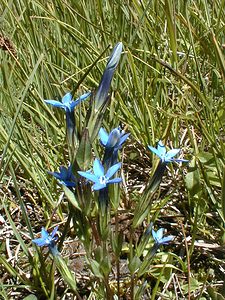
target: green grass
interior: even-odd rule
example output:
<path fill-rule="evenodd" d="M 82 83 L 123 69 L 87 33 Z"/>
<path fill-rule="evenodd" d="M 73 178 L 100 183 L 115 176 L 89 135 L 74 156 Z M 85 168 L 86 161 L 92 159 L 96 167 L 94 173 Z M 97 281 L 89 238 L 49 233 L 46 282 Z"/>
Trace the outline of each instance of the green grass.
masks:
<path fill-rule="evenodd" d="M 45 170 L 53 171 L 69 160 L 66 146 L 64 113 L 44 104 L 43 99 L 59 99 L 68 91 L 72 91 L 77 97 L 88 90 L 95 90 L 101 78 L 110 50 L 119 41 L 123 41 L 124 51 L 112 84 L 112 99 L 104 120 L 104 125 L 108 131 L 122 123 L 131 136 L 124 149 L 124 161 L 123 172 L 126 184 L 121 191 L 119 218 L 131 216 L 135 213 L 148 181 L 156 166 L 157 162 L 146 146 L 155 145 L 161 138 L 169 148 L 182 148 L 182 155 L 191 160 L 188 167 L 169 166 L 168 176 L 164 178 L 159 190 L 153 197 L 151 210 L 133 238 L 129 237 L 130 223 L 121 220 L 120 229 L 124 234 L 120 264 L 127 263 L 131 275 L 121 280 L 121 296 L 132 289 L 132 280 L 137 280 L 133 293 L 135 299 L 141 299 L 143 293 L 149 299 L 183 299 L 222 299 L 222 282 L 224 278 L 224 247 L 225 195 L 224 167 L 225 161 L 225 142 L 224 83 L 225 75 L 224 52 L 225 21 L 224 14 L 225 1 L 175 1 L 171 0 L 159 1 L 54 1 L 2 0 L 0 5 L 1 13 L 0 21 L 1 27 L 0 49 L 1 68 L 0 81 L 1 85 L 0 98 L 0 138 L 1 160 L 0 176 L 1 184 L 0 215 L 5 220 L 0 222 L 0 294 L 3 299 L 13 299 L 17 294 L 20 300 L 27 295 L 42 293 L 44 297 L 54 299 L 58 293 L 71 293 L 65 284 L 54 283 L 46 274 L 55 272 L 51 262 L 32 247 L 31 239 L 43 226 L 58 223 L 63 229 L 67 216 L 67 205 L 64 200 L 58 207 L 58 201 L 62 191 Z M 151 220 L 177 236 L 176 244 L 158 253 L 145 275 L 137 277 L 140 262 L 131 249 L 143 235 L 143 230 Z M 93 299 L 102 299 L 103 288 L 95 285 L 93 278 L 98 278 L 98 264 L 93 272 L 85 265 L 78 287 Z M 77 273 L 76 263 L 67 246 L 78 236 L 72 230 L 67 237 L 63 252 L 72 271 Z M 77 118 L 83 120 L 89 105 L 88 100 L 77 111 Z M 116 291 L 116 284 L 113 278 L 110 283 Z M 39 270 L 39 263 L 47 269 Z M 204 240 L 203 244 L 199 245 L 199 240 Z M 94 149 L 99 150 L 96 142 Z M 185 235 L 188 241 L 185 247 Z M 58 279 L 60 274 L 55 271 Z"/>

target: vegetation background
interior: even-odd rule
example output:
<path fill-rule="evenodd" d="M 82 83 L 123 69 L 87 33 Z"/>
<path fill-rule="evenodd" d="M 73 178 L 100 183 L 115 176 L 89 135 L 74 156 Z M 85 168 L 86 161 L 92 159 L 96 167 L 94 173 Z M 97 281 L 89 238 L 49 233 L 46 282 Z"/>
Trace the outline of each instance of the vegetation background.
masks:
<path fill-rule="evenodd" d="M 225 127 L 224 94 L 225 64 L 224 59 L 225 37 L 225 0 L 208 1 L 204 0 L 185 1 L 165 0 L 117 0 L 107 1 L 57 0 L 53 1 L 35 0 L 0 0 L 0 23 L 1 27 L 0 42 L 1 85 L 0 96 L 0 149 L 1 153 L 0 170 L 0 299 L 21 299 L 32 294 L 37 296 L 38 282 L 32 279 L 34 262 L 31 240 L 51 218 L 61 192 L 54 179 L 47 174 L 46 170 L 54 171 L 67 160 L 68 154 L 65 150 L 65 139 L 64 116 L 61 111 L 55 110 L 44 104 L 43 99 L 59 99 L 70 90 L 77 96 L 89 90 L 95 90 L 100 80 L 111 48 L 119 41 L 123 41 L 124 51 L 112 85 L 112 100 L 103 125 L 109 130 L 121 124 L 131 136 L 125 147 L 123 155 L 124 164 L 123 169 L 124 185 L 122 189 L 121 204 L 126 214 L 130 214 L 137 203 L 155 165 L 155 160 L 146 145 L 155 145 L 161 138 L 169 148 L 181 148 L 186 158 L 190 159 L 189 167 L 179 169 L 175 166 L 169 166 L 169 172 L 157 195 L 151 212 L 158 225 L 167 229 L 178 239 L 166 250 L 180 257 L 182 267 L 173 265 L 165 266 L 162 261 L 166 251 L 158 257 L 158 263 L 149 272 L 150 279 L 142 296 L 135 295 L 137 299 L 224 299 L 225 290 L 224 283 L 225 269 L 224 254 L 225 232 L 224 228 L 225 212 Z M 84 267 L 79 243 L 72 234 L 65 243 L 63 252 L 72 270 L 79 274 L 79 283 L 84 292 L 83 299 L 101 299 L 88 272 Z M 60 299 L 73 299 L 61 280 L 56 279 L 55 285 L 61 293 Z M 125 277 L 120 296 L 129 299 L 129 279 Z M 65 218 L 63 205 L 57 214 L 52 219 L 63 226 Z M 88 100 L 78 112 L 84 115 L 88 105 Z M 124 242 L 122 262 L 126 261 L 126 242 Z M 145 222 L 139 232 L 139 239 L 146 226 Z"/>

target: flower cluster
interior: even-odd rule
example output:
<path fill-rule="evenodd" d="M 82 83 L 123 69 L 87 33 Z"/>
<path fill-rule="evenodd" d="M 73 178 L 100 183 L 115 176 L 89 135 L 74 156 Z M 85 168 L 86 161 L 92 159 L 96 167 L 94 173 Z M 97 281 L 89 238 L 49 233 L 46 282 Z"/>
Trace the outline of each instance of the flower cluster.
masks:
<path fill-rule="evenodd" d="M 122 165 L 119 161 L 119 153 L 130 134 L 125 132 L 119 127 L 117 127 L 108 132 L 102 127 L 103 115 L 106 109 L 109 90 L 113 75 L 118 64 L 122 51 L 122 43 L 118 43 L 114 48 L 112 53 L 108 60 L 107 65 L 96 93 L 87 92 L 74 101 L 71 93 L 65 94 L 60 101 L 54 100 L 45 100 L 45 103 L 64 110 L 66 115 L 66 126 L 69 145 L 69 157 L 70 163 L 68 167 L 60 166 L 58 172 L 47 172 L 56 178 L 60 184 L 68 188 L 63 187 L 67 198 L 70 202 L 68 219 L 59 244 L 62 244 L 72 220 L 77 226 L 81 225 L 82 238 L 85 237 L 85 231 L 87 227 L 88 235 L 88 246 L 90 241 L 90 232 L 95 233 L 96 244 L 104 244 L 104 251 L 109 240 L 108 219 L 111 211 L 108 202 L 116 210 L 119 206 L 118 188 L 110 189 L 109 185 L 122 183 L 122 178 L 117 175 Z M 151 210 L 150 205 L 152 200 L 151 197 L 154 194 L 160 183 L 168 163 L 175 162 L 188 162 L 188 160 L 174 157 L 180 152 L 180 149 L 174 149 L 167 151 L 162 141 L 159 141 L 157 147 L 148 146 L 149 150 L 159 157 L 160 161 L 146 188 L 144 201 L 140 201 L 138 208 L 135 212 L 132 226 L 136 227 L 141 224 Z M 45 228 L 41 228 L 41 237 L 32 240 L 33 243 L 40 247 L 47 247 L 57 261 L 61 262 L 56 243 L 58 226 L 49 234 Z M 154 243 L 149 258 L 156 253 L 161 245 L 166 245 L 174 239 L 173 235 L 164 236 L 164 229 L 161 228 L 156 231 L 152 229 L 151 223 L 144 236 L 142 247 L 146 246 L 150 233 L 151 233 Z M 87 121 L 84 117 L 80 122 L 80 126 L 76 126 L 75 121 L 76 115 L 73 110 L 83 101 L 87 99 L 92 94 L 92 104 L 87 115 Z M 102 147 L 96 156 L 99 157 L 102 151 L 102 159 L 96 158 L 93 163 L 93 170 L 86 170 L 92 160 L 93 150 L 95 145 L 94 140 L 98 136 Z M 93 216 L 90 212 L 93 207 L 98 207 L 98 214 L 96 220 L 92 221 Z M 90 187 L 89 182 L 92 182 L 92 190 Z M 69 277 L 68 282 L 74 281 Z"/>

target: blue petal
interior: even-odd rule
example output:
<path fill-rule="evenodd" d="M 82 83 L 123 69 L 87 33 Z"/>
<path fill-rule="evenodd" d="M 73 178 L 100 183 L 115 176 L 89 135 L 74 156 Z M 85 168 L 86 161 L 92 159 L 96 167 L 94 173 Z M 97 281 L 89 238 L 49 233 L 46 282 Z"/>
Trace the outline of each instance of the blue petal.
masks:
<path fill-rule="evenodd" d="M 120 137 L 120 140 L 119 145 L 121 145 L 125 142 L 128 137 L 129 137 L 130 133 L 126 133 L 128 134 L 124 134 L 124 135 Z"/>
<path fill-rule="evenodd" d="M 158 239 L 157 232 L 152 229 L 152 233 L 153 239 L 154 239 L 156 243 L 158 243 Z"/>
<path fill-rule="evenodd" d="M 151 146 L 148 146 L 148 147 L 150 150 L 151 151 L 159 157 L 161 158 L 159 151 L 155 148 Z"/>
<path fill-rule="evenodd" d="M 99 132 L 99 136 L 101 143 L 105 146 L 107 144 L 109 136 L 105 130 L 104 128 L 100 128 Z"/>
<path fill-rule="evenodd" d="M 47 171 L 48 173 L 49 174 L 53 176 L 58 179 L 61 179 L 61 173 L 57 172 L 53 172 Z"/>
<path fill-rule="evenodd" d="M 41 238 L 44 239 L 48 239 L 49 235 L 47 231 L 46 231 L 44 227 L 42 227 L 41 232 Z"/>
<path fill-rule="evenodd" d="M 37 238 L 39 239 L 34 239 L 31 241 L 37 245 L 37 246 L 41 247 L 47 245 L 46 242 L 46 240 L 42 238 Z"/>
<path fill-rule="evenodd" d="M 167 244 L 172 240 L 174 239 L 174 236 L 167 236 L 165 237 L 164 237 L 159 241 L 161 245 L 162 244 Z"/>
<path fill-rule="evenodd" d="M 68 171 L 66 167 L 62 166 L 60 166 L 60 168 L 61 178 L 59 179 L 66 180 L 68 175 Z"/>
<path fill-rule="evenodd" d="M 176 155 L 180 152 L 180 149 L 174 149 L 170 150 L 166 153 L 165 160 L 170 160 Z"/>
<path fill-rule="evenodd" d="M 159 157 L 164 158 L 164 157 L 166 153 L 166 148 L 162 142 L 161 140 L 158 142 L 157 149 Z"/>
<path fill-rule="evenodd" d="M 174 159 L 174 161 L 179 162 L 189 162 L 189 160 L 183 159 Z"/>
<path fill-rule="evenodd" d="M 51 235 L 52 239 L 54 237 L 58 230 L 58 227 L 60 226 L 56 226 L 52 232 Z"/>
<path fill-rule="evenodd" d="M 102 189 L 106 187 L 106 184 L 102 184 L 98 182 L 99 183 L 95 183 L 92 187 L 93 190 L 98 190 Z"/>
<path fill-rule="evenodd" d="M 118 163 L 109 168 L 105 176 L 105 177 L 110 178 L 121 168 L 121 163 Z"/>
<path fill-rule="evenodd" d="M 58 101 L 54 100 L 45 100 L 45 103 L 52 105 L 56 107 L 62 108 L 65 109 L 65 105 Z"/>
<path fill-rule="evenodd" d="M 65 104 L 67 104 L 71 102 L 72 100 L 72 95 L 69 93 L 68 93 L 64 95 L 62 99 L 62 103 Z"/>
<path fill-rule="evenodd" d="M 104 168 L 101 163 L 98 159 L 95 159 L 93 166 L 93 169 L 95 176 L 99 177 L 104 176 Z"/>
<path fill-rule="evenodd" d="M 116 128 L 112 130 L 109 135 L 107 145 L 106 143 L 106 147 L 112 148 L 113 147 L 118 143 L 120 136 L 120 130 L 119 132 L 118 128 Z"/>
<path fill-rule="evenodd" d="M 107 183 L 109 184 L 118 183 L 122 182 L 122 179 L 120 178 L 113 178 L 115 179 L 108 180 Z"/>
<path fill-rule="evenodd" d="M 88 98 L 91 94 L 91 92 L 87 92 L 89 93 L 86 93 L 82 95 L 74 101 L 71 103 L 71 108 L 73 109 L 80 103 Z"/>
<path fill-rule="evenodd" d="M 164 228 L 161 228 L 156 232 L 157 236 L 157 240 L 161 240 L 163 237 Z"/>
<path fill-rule="evenodd" d="M 99 182 L 99 178 L 95 175 L 87 172 L 79 171 L 78 170 L 78 174 L 79 174 L 83 177 L 84 177 L 89 180 L 96 183 Z"/>

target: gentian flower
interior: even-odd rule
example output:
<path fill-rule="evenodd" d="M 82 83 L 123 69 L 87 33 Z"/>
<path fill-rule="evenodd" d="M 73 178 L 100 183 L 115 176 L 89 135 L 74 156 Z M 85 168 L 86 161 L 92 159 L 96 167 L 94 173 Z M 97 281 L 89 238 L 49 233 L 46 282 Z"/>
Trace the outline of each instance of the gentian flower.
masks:
<path fill-rule="evenodd" d="M 100 141 L 102 145 L 106 148 L 113 148 L 116 150 L 121 148 L 123 143 L 124 143 L 130 134 L 125 134 L 125 132 L 120 130 L 120 128 L 116 128 L 112 130 L 109 134 L 106 132 L 104 128 L 100 128 L 99 135 Z"/>
<path fill-rule="evenodd" d="M 99 132 L 99 136 L 101 144 L 105 147 L 105 152 L 103 160 L 103 164 L 104 164 L 108 167 L 109 167 L 117 163 L 118 153 L 119 149 L 121 149 L 123 144 L 126 140 L 130 134 L 125 134 L 125 132 L 120 130 L 120 128 L 116 128 L 112 130 L 109 134 L 104 130 L 106 129 L 101 128 Z"/>
<path fill-rule="evenodd" d="M 159 141 L 158 144 L 157 149 L 151 146 L 148 146 L 149 149 L 161 159 L 161 162 L 165 163 L 174 162 L 172 161 L 179 162 L 188 162 L 188 160 L 182 159 L 177 159 L 173 157 L 178 154 L 180 151 L 180 149 L 173 149 L 166 152 L 166 148 L 163 144 L 162 141 Z"/>
<path fill-rule="evenodd" d="M 73 112 L 75 107 L 81 102 L 83 101 L 90 96 L 91 92 L 87 92 L 89 93 L 86 93 L 81 96 L 74 101 L 73 99 L 72 101 L 72 95 L 69 93 L 68 93 L 62 98 L 62 102 L 54 100 L 45 100 L 46 103 L 52 105 L 56 107 L 62 108 L 67 112 Z"/>
<path fill-rule="evenodd" d="M 85 94 L 81 96 L 74 101 L 72 99 L 72 95 L 69 93 L 68 93 L 62 98 L 62 102 L 54 100 L 46 100 L 44 101 L 48 104 L 50 104 L 56 107 L 62 108 L 65 110 L 66 114 L 66 119 L 67 135 L 70 146 L 74 144 L 74 139 L 76 135 L 75 133 L 76 129 L 75 124 L 74 109 L 79 103 L 87 98 L 91 93 L 89 92 Z"/>
<path fill-rule="evenodd" d="M 95 159 L 93 166 L 93 171 L 94 173 L 79 171 L 78 172 L 80 175 L 93 182 L 94 182 L 93 189 L 94 190 L 100 190 L 106 188 L 108 184 L 118 183 L 122 181 L 122 179 L 120 178 L 116 178 L 110 179 L 120 168 L 121 167 L 121 163 L 118 163 L 109 168 L 105 175 L 104 172 L 104 168 L 100 161 L 97 159 Z"/>
<path fill-rule="evenodd" d="M 58 228 L 58 226 L 56 226 L 50 235 L 47 231 L 46 231 L 44 227 L 42 227 L 41 234 L 41 238 L 33 239 L 32 242 L 36 244 L 36 245 L 40 247 L 47 246 L 53 255 L 59 254 L 58 253 L 57 247 L 55 243 L 56 242 L 58 238 L 55 236 L 57 232 Z"/>
<path fill-rule="evenodd" d="M 57 179 L 58 179 L 60 183 L 68 187 L 75 187 L 76 183 L 76 179 L 73 173 L 72 172 L 72 165 L 70 165 L 68 169 L 66 167 L 62 166 L 60 166 L 60 172 L 52 172 L 48 171 L 48 173 L 52 175 Z"/>
<path fill-rule="evenodd" d="M 120 42 L 118 43 L 117 43 L 112 52 L 109 58 L 104 72 L 102 76 L 101 81 L 97 90 L 95 97 L 95 109 L 97 110 L 103 105 L 107 98 L 110 86 L 114 73 L 119 62 L 122 51 L 123 44 Z"/>
<path fill-rule="evenodd" d="M 160 228 L 158 231 L 154 231 L 152 228 L 152 235 L 156 245 L 158 246 L 163 245 L 167 245 L 170 241 L 174 239 L 174 236 L 170 235 L 165 237 L 163 237 L 163 234 L 164 228 Z"/>

